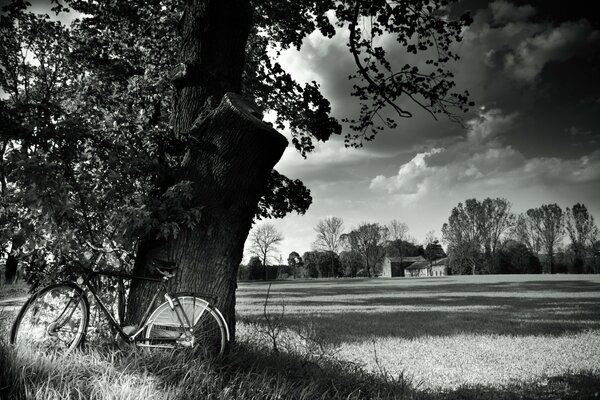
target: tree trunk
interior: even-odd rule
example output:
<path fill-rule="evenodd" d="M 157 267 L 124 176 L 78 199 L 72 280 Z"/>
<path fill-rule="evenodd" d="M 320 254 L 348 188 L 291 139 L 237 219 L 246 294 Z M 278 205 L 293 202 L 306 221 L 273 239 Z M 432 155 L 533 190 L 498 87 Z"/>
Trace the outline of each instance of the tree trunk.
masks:
<path fill-rule="evenodd" d="M 174 261 L 180 266 L 171 289 L 177 291 L 193 291 L 218 295 L 218 305 L 234 332 L 234 313 L 237 270 L 242 259 L 244 243 L 249 232 L 259 199 L 266 185 L 269 174 L 287 146 L 287 140 L 275 130 L 255 117 L 259 110 L 239 96 L 228 93 L 214 112 L 199 127 L 203 143 L 200 148 L 190 150 L 184 159 L 180 179 L 194 182 L 195 206 L 203 207 L 200 224 L 192 229 L 183 229 L 177 237 L 166 240 L 147 240 L 140 246 L 134 269 L 136 274 L 149 272 L 152 259 L 158 258 Z M 136 280 L 132 285 L 129 307 L 129 321 L 135 321 L 143 311 L 153 287 Z"/>
<path fill-rule="evenodd" d="M 17 234 L 13 237 L 11 245 L 11 249 L 8 254 L 6 261 L 5 268 L 5 281 L 7 284 L 11 284 L 15 283 L 17 278 L 18 272 L 18 264 L 19 258 L 13 254 L 23 245 L 25 241 L 22 236 Z"/>
<path fill-rule="evenodd" d="M 246 42 L 250 31 L 252 15 L 249 0 L 185 0 L 178 28 L 181 38 L 179 53 L 179 66 L 172 78 L 175 85 L 172 120 L 175 135 L 182 137 L 192 134 L 199 144 L 188 150 L 176 180 L 189 180 L 195 184 L 195 206 L 203 207 L 201 222 L 193 229 L 183 229 L 176 238 L 161 241 L 151 236 L 140 242 L 133 271 L 137 274 L 149 274 L 151 261 L 155 257 L 175 261 L 180 266 L 172 286 L 172 290 L 188 290 L 213 294 L 219 297 L 217 305 L 224 314 L 234 335 L 234 313 L 237 270 L 243 256 L 243 246 L 249 232 L 259 199 L 266 185 L 268 175 L 288 144 L 285 138 L 259 119 L 260 111 L 244 100 L 227 92 L 241 93 Z M 137 281 L 132 283 L 128 307 L 128 319 L 130 323 L 138 320 L 153 289 L 152 285 Z"/>
<path fill-rule="evenodd" d="M 6 260 L 5 275 L 5 283 L 12 284 L 16 282 L 17 275 L 18 269 L 18 258 L 13 255 L 9 253 L 9 254 Z"/>

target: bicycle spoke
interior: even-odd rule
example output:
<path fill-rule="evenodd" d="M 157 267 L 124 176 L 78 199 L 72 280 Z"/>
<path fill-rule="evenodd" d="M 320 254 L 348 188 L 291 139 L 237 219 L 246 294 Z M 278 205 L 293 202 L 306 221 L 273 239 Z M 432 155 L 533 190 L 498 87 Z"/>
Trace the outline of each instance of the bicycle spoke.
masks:
<path fill-rule="evenodd" d="M 61 284 L 56 284 L 43 289 L 32 300 L 26 304 L 19 314 L 15 323 L 16 328 L 11 336 L 11 342 L 39 350 L 64 350 L 69 351 L 81 342 L 87 325 L 87 305 L 82 299 L 83 294 L 77 292 L 74 287 Z"/>

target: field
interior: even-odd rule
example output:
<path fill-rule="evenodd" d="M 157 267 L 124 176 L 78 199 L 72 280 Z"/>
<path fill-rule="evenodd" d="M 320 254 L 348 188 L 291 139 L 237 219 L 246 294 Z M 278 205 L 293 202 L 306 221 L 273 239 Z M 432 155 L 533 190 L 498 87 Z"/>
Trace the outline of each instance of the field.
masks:
<path fill-rule="evenodd" d="M 311 337 L 339 358 L 357 362 L 375 372 L 405 377 L 422 390 L 450 390 L 465 386 L 504 388 L 517 384 L 547 384 L 548 379 L 585 373 L 600 374 L 600 276 L 586 275 L 514 275 L 510 276 L 466 276 L 441 278 L 307 281 L 301 282 L 272 282 L 266 314 L 282 325 L 297 331 L 310 330 Z M 245 340 L 256 340 L 254 329 L 243 329 L 248 326 L 265 325 L 264 306 L 268 283 L 240 283 L 238 290 L 238 319 L 243 322 L 239 330 L 249 336 Z"/>
<path fill-rule="evenodd" d="M 189 353 L 151 352 L 111 344 L 93 343 L 80 352 L 66 355 L 39 355 L 6 346 L 6 334 L 15 312 L 14 306 L 0 309 L 0 399 L 258 399 L 511 399 L 583 399 L 600 397 L 600 276 L 569 275 L 531 276 L 491 276 L 400 279 L 341 279 L 302 281 L 240 282 L 237 293 L 238 343 L 224 360 L 202 360 L 189 357 Z"/>

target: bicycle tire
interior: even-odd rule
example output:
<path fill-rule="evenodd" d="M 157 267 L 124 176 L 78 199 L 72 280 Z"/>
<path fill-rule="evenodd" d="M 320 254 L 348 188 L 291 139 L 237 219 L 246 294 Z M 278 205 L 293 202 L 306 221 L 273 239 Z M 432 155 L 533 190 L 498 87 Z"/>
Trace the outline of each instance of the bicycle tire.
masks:
<path fill-rule="evenodd" d="M 19 312 L 11 330 L 10 342 L 14 345 L 27 347 L 35 351 L 49 351 L 56 350 L 68 352 L 79 346 L 83 343 L 89 320 L 89 303 L 81 288 L 73 283 L 60 283 L 47 286 L 35 293 L 28 299 Z M 73 304 L 73 298 L 79 299 Z"/>
<path fill-rule="evenodd" d="M 159 305 L 146 322 L 146 345 L 159 347 L 178 348 L 191 347 L 201 355 L 210 357 L 223 355 L 226 351 L 229 340 L 229 330 L 227 324 L 219 310 L 204 299 L 193 295 L 175 295 L 181 307 L 189 321 L 184 320 L 183 327 L 175 311 L 167 301 Z M 190 324 L 193 332 L 193 339 L 189 332 Z"/>

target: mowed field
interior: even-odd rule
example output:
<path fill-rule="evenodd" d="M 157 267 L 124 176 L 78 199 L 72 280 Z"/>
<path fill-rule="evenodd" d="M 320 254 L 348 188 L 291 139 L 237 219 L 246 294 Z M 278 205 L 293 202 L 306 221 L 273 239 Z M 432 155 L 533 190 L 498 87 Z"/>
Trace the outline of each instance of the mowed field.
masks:
<path fill-rule="evenodd" d="M 414 387 L 435 391 L 477 386 L 498 388 L 523 384 L 544 385 L 554 378 L 583 374 L 600 376 L 600 275 L 505 275 L 501 276 L 461 276 L 437 278 L 411 278 L 341 279 L 305 281 L 249 282 L 240 282 L 237 293 L 238 333 L 240 340 L 269 343 L 264 312 L 265 296 L 271 284 L 267 312 L 273 328 L 285 328 L 277 338 L 284 344 L 292 342 L 294 346 L 311 346 L 315 352 L 325 348 L 327 353 L 339 359 L 357 362 L 373 372 L 406 377 Z"/>

